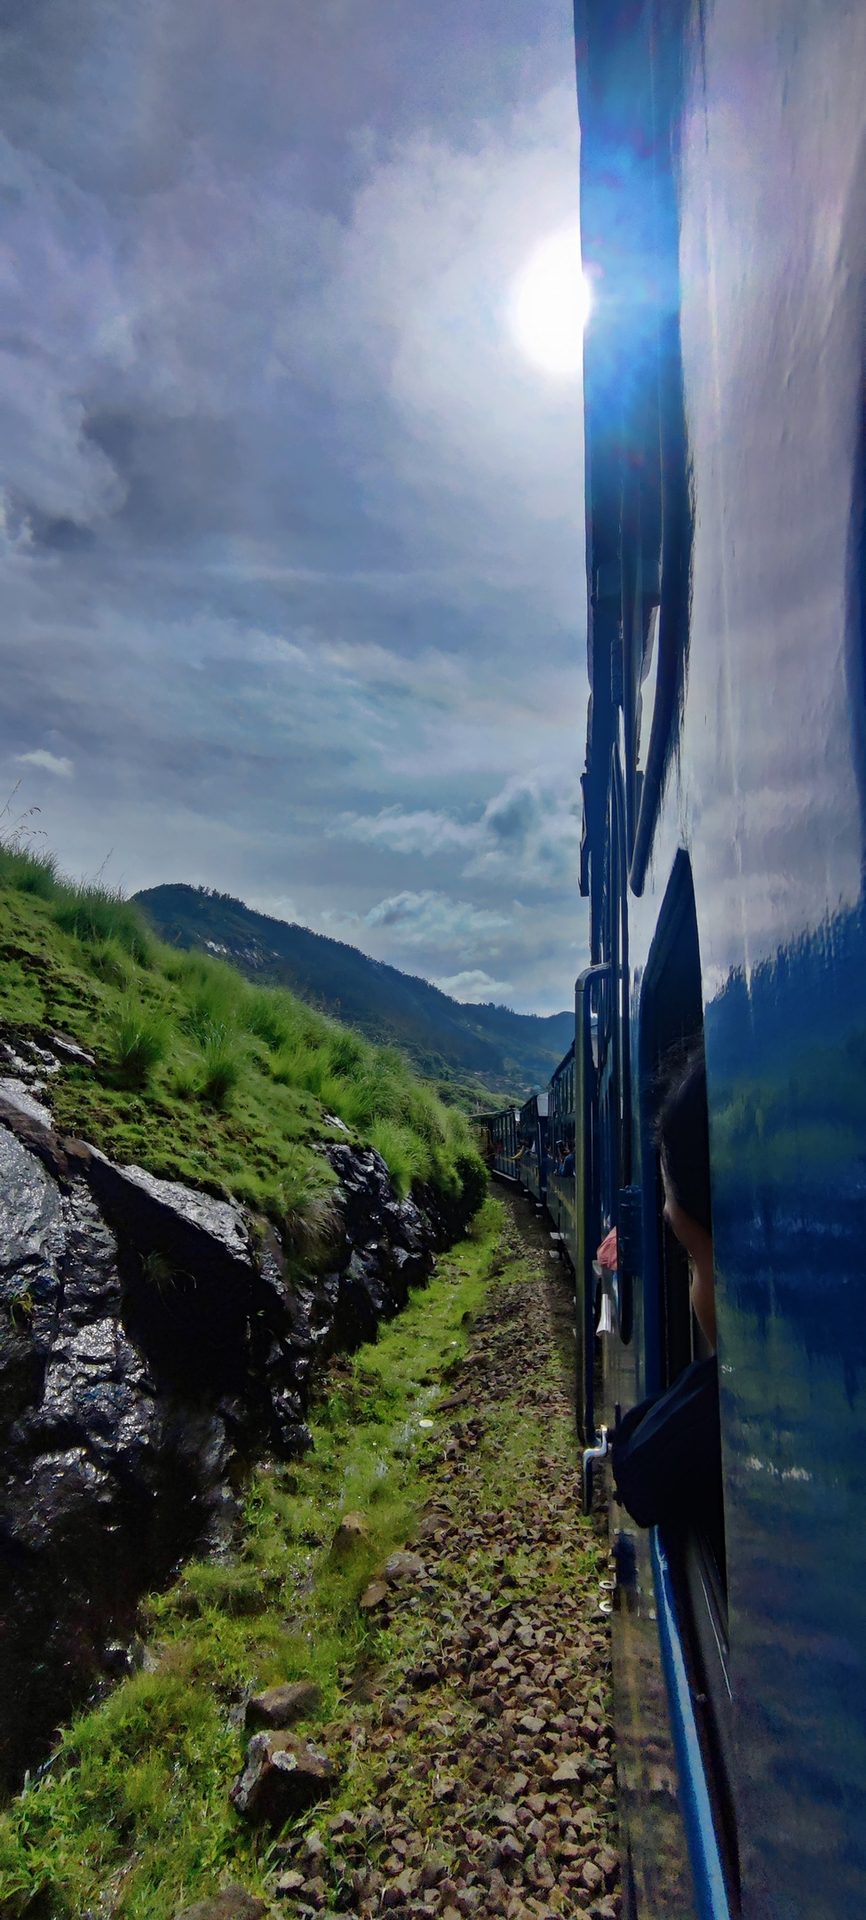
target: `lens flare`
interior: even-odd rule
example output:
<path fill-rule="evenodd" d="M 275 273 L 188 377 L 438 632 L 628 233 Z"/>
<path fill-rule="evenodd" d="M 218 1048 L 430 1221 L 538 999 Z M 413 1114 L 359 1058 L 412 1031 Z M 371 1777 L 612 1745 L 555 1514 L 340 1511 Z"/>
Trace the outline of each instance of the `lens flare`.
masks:
<path fill-rule="evenodd" d="M 573 377 L 579 373 L 582 363 L 582 340 L 591 305 L 590 287 L 581 265 L 579 228 L 571 227 L 548 237 L 534 252 L 517 282 L 513 298 L 512 321 L 515 336 L 525 355 L 546 373 L 563 378 Z"/>

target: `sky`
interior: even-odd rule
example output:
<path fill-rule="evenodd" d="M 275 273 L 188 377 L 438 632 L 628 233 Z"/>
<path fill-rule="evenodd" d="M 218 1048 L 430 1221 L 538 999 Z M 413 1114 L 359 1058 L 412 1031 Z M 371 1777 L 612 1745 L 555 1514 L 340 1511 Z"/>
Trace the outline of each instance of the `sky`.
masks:
<path fill-rule="evenodd" d="M 454 996 L 546 1012 L 568 1006 L 584 947 L 585 911 L 577 895 L 578 801 L 586 705 L 581 384 L 540 370 L 520 348 L 513 324 L 515 288 L 538 244 L 578 220 L 578 139 L 570 4 L 556 0 L 202 0 L 6 0 L 0 30 L 0 589 L 2 596 L 0 767 L 7 827 L 25 813 L 69 872 L 136 889 L 169 880 L 211 885 L 433 980 Z"/>

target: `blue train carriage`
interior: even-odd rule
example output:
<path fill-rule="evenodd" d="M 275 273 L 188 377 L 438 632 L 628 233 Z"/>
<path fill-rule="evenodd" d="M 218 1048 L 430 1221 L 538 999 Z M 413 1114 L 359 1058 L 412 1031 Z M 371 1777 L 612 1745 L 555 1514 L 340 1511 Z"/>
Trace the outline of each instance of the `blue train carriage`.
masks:
<path fill-rule="evenodd" d="M 519 1110 L 512 1105 L 492 1113 L 473 1116 L 473 1124 L 477 1133 L 481 1151 L 490 1172 L 503 1181 L 515 1186 L 519 1184 L 520 1155 L 518 1134 Z"/>
<path fill-rule="evenodd" d="M 562 1251 L 570 1266 L 574 1269 L 576 1253 L 575 1096 L 575 1049 L 573 1043 L 555 1070 L 550 1083 L 548 1097 L 548 1122 L 549 1168 L 547 1195 L 547 1208 Z"/>
<path fill-rule="evenodd" d="M 518 1147 L 518 1178 L 522 1187 L 538 1206 L 545 1205 L 548 1180 L 548 1093 L 532 1094 L 519 1110 L 517 1125 Z"/>
<path fill-rule="evenodd" d="M 590 681 L 581 884 L 590 906 L 591 956 L 577 989 L 578 1297 L 585 1348 L 579 1417 L 601 1481 L 605 1436 L 628 1407 L 673 1381 L 700 1344 L 689 1309 L 686 1259 L 664 1223 L 652 1124 L 656 1082 L 672 1045 L 703 1029 L 707 1059 L 723 1471 L 677 1539 L 639 1528 L 613 1503 L 615 1695 L 628 1912 L 647 1916 L 822 1920 L 866 1913 L 866 805 L 863 395 L 866 10 L 835 0 L 816 6 L 719 0 L 710 8 L 588 0 L 577 9 L 584 263 L 594 291 L 585 351 Z M 619 1270 L 599 1284 L 594 1253 L 606 1226 L 618 1226 Z"/>

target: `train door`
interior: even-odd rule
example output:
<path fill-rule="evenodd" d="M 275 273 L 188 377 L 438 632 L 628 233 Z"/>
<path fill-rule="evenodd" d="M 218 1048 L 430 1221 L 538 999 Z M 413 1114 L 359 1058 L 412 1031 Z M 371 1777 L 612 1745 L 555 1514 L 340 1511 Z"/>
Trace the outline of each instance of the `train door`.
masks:
<path fill-rule="evenodd" d="M 601 895 L 600 958 L 578 982 L 576 1017 L 576 1086 L 580 1128 L 576 1235 L 578 1388 L 577 1424 L 589 1447 L 598 1424 L 617 1398 L 626 1403 L 632 1382 L 622 1380 L 623 1367 L 630 1371 L 633 1310 L 633 1235 L 631 1217 L 631 1103 L 628 1010 L 628 937 L 626 907 L 626 812 L 618 751 L 611 756 L 605 867 Z M 598 1242 L 615 1226 L 620 1243 L 620 1261 L 616 1273 L 601 1271 L 594 1261 Z M 585 1504 L 592 1504 L 591 1463 L 587 1462 Z"/>
<path fill-rule="evenodd" d="M 693 1359 L 704 1358 L 710 1350 L 689 1306 L 689 1260 L 664 1219 L 664 1196 L 652 1130 L 659 1087 L 682 1045 L 702 1037 L 702 984 L 697 922 L 689 859 L 681 852 L 677 857 L 644 973 L 638 1018 L 639 1111 L 636 1117 L 642 1175 L 641 1207 L 644 1391 L 664 1391 Z M 664 1588 L 670 1609 L 670 1630 L 683 1661 L 686 1690 L 683 1705 L 694 1718 L 712 1833 L 705 1834 L 704 1868 L 712 1873 L 714 1836 L 730 1902 L 738 1902 L 738 1870 L 735 1813 L 730 1783 L 733 1777 L 731 1690 L 729 1670 L 727 1588 L 723 1492 L 720 1476 L 706 1488 L 702 1508 L 674 1537 L 658 1536 L 652 1541 L 657 1599 Z"/>

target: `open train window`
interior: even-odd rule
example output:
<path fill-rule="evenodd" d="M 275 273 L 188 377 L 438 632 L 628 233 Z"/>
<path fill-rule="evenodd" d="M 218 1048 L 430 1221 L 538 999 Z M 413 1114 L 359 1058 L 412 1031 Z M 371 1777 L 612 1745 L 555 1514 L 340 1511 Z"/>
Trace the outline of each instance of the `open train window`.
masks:
<path fill-rule="evenodd" d="M 664 1193 L 657 1151 L 652 1136 L 660 1089 L 672 1053 L 702 1033 L 701 968 L 693 884 L 688 856 L 678 854 L 646 965 L 639 1018 L 642 1154 L 645 1196 L 644 1309 L 647 1343 L 647 1377 L 650 1390 L 667 1388 L 693 1359 L 704 1358 L 710 1350 L 690 1307 L 688 1258 L 664 1218 Z M 728 1669 L 727 1587 L 723 1492 L 720 1475 L 706 1488 L 704 1503 L 688 1525 L 667 1541 L 693 1692 L 718 1819 L 718 1832 L 733 1896 L 737 1888 L 736 1830 L 729 1782 L 733 1775 L 731 1752 L 731 1692 Z"/>

